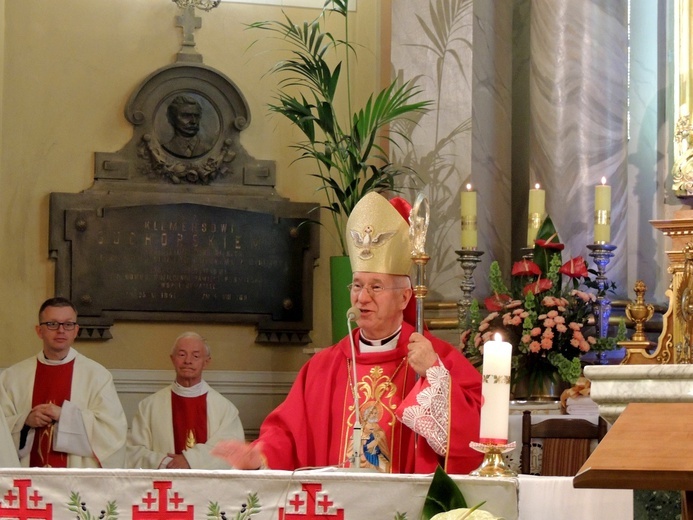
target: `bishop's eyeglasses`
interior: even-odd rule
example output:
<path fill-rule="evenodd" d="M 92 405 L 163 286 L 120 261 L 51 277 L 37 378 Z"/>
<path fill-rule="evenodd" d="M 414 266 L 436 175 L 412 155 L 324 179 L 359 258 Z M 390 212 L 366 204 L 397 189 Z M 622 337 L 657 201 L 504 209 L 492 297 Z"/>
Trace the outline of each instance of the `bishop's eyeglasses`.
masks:
<path fill-rule="evenodd" d="M 71 331 L 75 329 L 77 323 L 72 321 L 63 322 L 51 321 L 47 321 L 45 322 L 40 322 L 39 325 L 46 326 L 47 329 L 55 331 L 59 329 L 61 325 L 65 331 Z"/>
<path fill-rule="evenodd" d="M 408 287 L 385 287 L 380 283 L 370 284 L 352 283 L 347 285 L 347 289 L 354 294 L 359 294 L 365 289 L 372 298 L 388 290 L 402 290 Z"/>

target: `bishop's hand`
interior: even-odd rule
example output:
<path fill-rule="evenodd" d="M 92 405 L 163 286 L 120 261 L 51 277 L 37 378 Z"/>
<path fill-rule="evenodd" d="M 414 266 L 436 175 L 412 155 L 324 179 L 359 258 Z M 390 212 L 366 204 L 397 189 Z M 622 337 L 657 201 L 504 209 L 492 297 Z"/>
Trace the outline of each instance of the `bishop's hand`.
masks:
<path fill-rule="evenodd" d="M 256 470 L 266 467 L 265 458 L 262 452 L 261 443 L 251 444 L 241 441 L 233 440 L 219 441 L 211 450 L 212 455 L 216 456 L 224 460 L 235 469 L 248 470 Z"/>
<path fill-rule="evenodd" d="M 409 340 L 408 363 L 416 372 L 420 377 L 425 377 L 427 370 L 437 362 L 438 357 L 430 341 L 420 333 L 412 333 Z"/>

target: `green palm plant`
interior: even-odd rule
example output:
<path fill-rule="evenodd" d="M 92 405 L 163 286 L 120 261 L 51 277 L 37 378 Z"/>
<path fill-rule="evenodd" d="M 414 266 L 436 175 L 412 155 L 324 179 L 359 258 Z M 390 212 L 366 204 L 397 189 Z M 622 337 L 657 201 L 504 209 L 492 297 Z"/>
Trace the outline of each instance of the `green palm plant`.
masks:
<path fill-rule="evenodd" d="M 250 28 L 269 31 L 288 44 L 287 56 L 273 65 L 269 72 L 280 76 L 277 99 L 269 105 L 270 111 L 285 116 L 301 131 L 303 140 L 292 146 L 299 152 L 299 159 L 313 159 L 317 168 L 311 175 L 320 181 L 318 190 L 324 191 L 327 202 L 320 207 L 329 212 L 335 227 L 343 255 L 347 254 L 345 231 L 346 221 L 357 202 L 370 191 L 397 191 L 394 180 L 405 171 L 393 166 L 382 143 L 389 142 L 396 145 L 392 139 L 397 130 L 387 131 L 392 123 L 415 113 L 426 111 L 431 101 L 415 101 L 422 90 L 411 82 L 400 83 L 397 79 L 379 92 L 372 94 L 362 108 L 352 111 L 351 94 L 350 61 L 356 50 L 347 37 L 339 40 L 324 28 L 328 14 L 334 14 L 342 18 L 344 34 L 348 35 L 348 0 L 326 0 L 321 14 L 313 21 L 296 24 L 284 13 L 284 20 L 264 21 L 251 24 Z M 338 95 L 345 95 L 348 118 L 338 118 L 337 100 Z"/>

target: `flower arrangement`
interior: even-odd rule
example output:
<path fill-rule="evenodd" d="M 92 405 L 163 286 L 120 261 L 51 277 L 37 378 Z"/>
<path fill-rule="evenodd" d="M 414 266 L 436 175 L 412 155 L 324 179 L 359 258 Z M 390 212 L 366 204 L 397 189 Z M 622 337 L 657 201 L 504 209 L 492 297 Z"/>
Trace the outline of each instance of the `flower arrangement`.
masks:
<path fill-rule="evenodd" d="M 583 372 L 580 358 L 585 352 L 613 350 L 625 336 L 625 326 L 622 322 L 616 337 L 598 338 L 592 317 L 597 294 L 589 290 L 598 288 L 591 276 L 597 273 L 589 270 L 583 257 L 577 256 L 563 263 L 562 252 L 564 245 L 560 241 L 551 220 L 548 216 L 537 234 L 532 260 L 524 259 L 513 264 L 511 286 L 505 286 L 498 262 L 493 262 L 488 276 L 493 294 L 483 301 L 488 313 L 482 320 L 479 302 L 472 301 L 466 329 L 461 338 L 465 355 L 479 364 L 483 353 L 483 343 L 491 339 L 494 332 L 500 332 L 513 346 L 513 383 L 528 377 L 530 389 L 547 377 L 556 383 L 562 381 L 574 385 Z M 612 284 L 604 291 L 614 289 Z"/>

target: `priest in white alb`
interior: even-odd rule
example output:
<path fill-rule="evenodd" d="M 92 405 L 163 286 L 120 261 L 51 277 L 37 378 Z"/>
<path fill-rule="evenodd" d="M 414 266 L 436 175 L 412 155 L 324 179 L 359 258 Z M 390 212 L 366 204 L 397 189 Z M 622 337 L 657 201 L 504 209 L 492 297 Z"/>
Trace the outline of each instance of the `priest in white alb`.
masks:
<path fill-rule="evenodd" d="M 124 464 L 127 421 L 113 382 L 112 374 L 101 365 L 77 352 L 72 346 L 79 330 L 76 309 L 70 301 L 60 296 L 45 301 L 39 311 L 39 323 L 36 327 L 37 334 L 43 342 L 43 349 L 39 354 L 9 367 L 0 374 L 0 409 L 5 418 L 22 466 L 76 468 L 122 468 Z"/>
<path fill-rule="evenodd" d="M 176 339 L 171 354 L 171 358 L 176 374 L 176 379 L 172 384 L 141 401 L 132 422 L 132 428 L 128 439 L 127 464 L 131 468 L 168 469 L 230 469 L 229 463 L 210 455 L 211 447 L 222 439 L 244 440 L 244 432 L 238 411 L 231 402 L 209 386 L 203 378 L 203 371 L 212 359 L 209 346 L 199 334 L 187 331 Z"/>
<path fill-rule="evenodd" d="M 4 416 L 0 413 L 0 468 L 17 467 L 19 466 L 19 462 L 16 449 L 14 449 L 12 438 L 9 432 Z M 2 387 L 0 387 L 0 395 L 2 392 Z"/>

